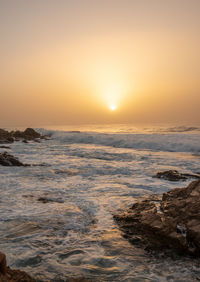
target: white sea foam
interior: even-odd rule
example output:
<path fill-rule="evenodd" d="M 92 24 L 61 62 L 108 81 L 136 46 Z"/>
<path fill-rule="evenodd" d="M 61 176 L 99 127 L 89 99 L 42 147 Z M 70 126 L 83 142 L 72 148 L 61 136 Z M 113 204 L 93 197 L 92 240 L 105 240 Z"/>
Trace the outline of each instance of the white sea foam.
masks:
<path fill-rule="evenodd" d="M 51 135 L 52 138 L 58 140 L 63 143 L 68 144 L 94 144 L 98 145 L 109 146 L 119 148 L 129 148 L 143 150 L 178 152 L 191 152 L 196 153 L 200 152 L 200 133 L 193 133 L 189 134 L 175 133 L 172 134 L 168 133 L 149 133 L 141 134 L 137 133 L 133 134 L 133 133 L 126 134 L 120 133 L 109 133 L 85 132 L 54 131 L 50 130 L 46 131 L 41 129 L 41 132 Z"/>

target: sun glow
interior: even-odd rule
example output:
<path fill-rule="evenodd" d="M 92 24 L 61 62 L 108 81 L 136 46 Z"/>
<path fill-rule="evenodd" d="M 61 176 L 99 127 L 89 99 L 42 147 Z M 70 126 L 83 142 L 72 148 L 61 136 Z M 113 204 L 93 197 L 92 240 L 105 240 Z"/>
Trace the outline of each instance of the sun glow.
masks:
<path fill-rule="evenodd" d="M 110 105 L 109 107 L 111 111 L 115 111 L 117 108 L 117 106 L 115 105 Z"/>

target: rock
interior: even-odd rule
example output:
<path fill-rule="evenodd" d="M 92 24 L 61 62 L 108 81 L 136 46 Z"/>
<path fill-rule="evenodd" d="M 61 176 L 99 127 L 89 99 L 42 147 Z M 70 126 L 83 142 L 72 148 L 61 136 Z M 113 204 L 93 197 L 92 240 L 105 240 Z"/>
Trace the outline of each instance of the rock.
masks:
<path fill-rule="evenodd" d="M 59 203 L 64 203 L 64 200 L 60 198 L 54 198 L 56 199 L 44 197 L 39 197 L 38 200 L 39 202 L 46 203 L 54 202 Z"/>
<path fill-rule="evenodd" d="M 11 134 L 16 140 L 22 139 L 27 141 L 29 140 L 33 140 L 44 137 L 41 135 L 33 129 L 31 128 L 27 128 L 26 130 L 22 131 L 16 130 L 18 131 L 12 131 Z"/>
<path fill-rule="evenodd" d="M 14 140 L 10 133 L 7 131 L 3 129 L 0 129 L 0 144 L 9 143 L 13 143 L 14 141 Z"/>
<path fill-rule="evenodd" d="M 200 180 L 192 182 L 187 188 L 176 188 L 162 195 L 156 195 L 136 203 L 132 205 L 132 207 L 125 211 L 115 216 L 114 217 L 120 228 L 128 239 L 134 244 L 137 244 L 151 250 L 158 250 L 163 249 L 182 254 L 187 254 L 199 257 L 200 255 Z"/>
<path fill-rule="evenodd" d="M 68 278 L 67 277 L 66 282 L 92 282 L 92 281 L 82 277 L 78 278 Z"/>
<path fill-rule="evenodd" d="M 6 270 L 6 274 L 1 274 L 0 272 L 0 282 L 35 282 L 37 281 L 25 272 L 20 270 L 12 269 L 9 267 L 7 267 Z"/>
<path fill-rule="evenodd" d="M 200 175 L 194 174 L 188 174 L 180 173 L 176 170 L 167 170 L 169 171 L 159 172 L 153 177 L 164 179 L 170 181 L 180 181 L 180 180 L 184 181 L 188 179 L 189 178 L 198 178 L 196 179 L 200 178 Z"/>
<path fill-rule="evenodd" d="M 54 202 L 53 201 L 53 200 L 45 197 L 42 197 L 38 198 L 38 201 L 44 203 Z"/>
<path fill-rule="evenodd" d="M 10 154 L 9 154 L 6 152 L 2 153 L 0 153 L 0 165 L 5 166 L 29 166 L 28 164 L 24 164 L 21 162 L 15 157 Z"/>
<path fill-rule="evenodd" d="M 33 140 L 34 141 L 39 142 L 40 139 L 47 139 L 47 136 L 44 136 L 40 134 L 33 129 L 31 128 L 27 128 L 26 130 L 22 131 L 16 130 L 18 131 L 13 131 L 9 132 L 3 129 L 0 129 L 0 144 L 7 143 L 13 143 L 14 141 L 18 141 L 22 140 L 25 144 L 26 143 Z"/>
<path fill-rule="evenodd" d="M 0 282 L 36 282 L 36 280 L 29 276 L 26 272 L 18 270 L 11 269 L 10 267 L 7 267 L 6 256 L 4 253 L 0 252 Z"/>
<path fill-rule="evenodd" d="M 0 146 L 0 148 L 5 149 L 12 149 L 8 146 Z"/>
<path fill-rule="evenodd" d="M 27 137 L 28 137 L 32 139 L 39 138 L 41 138 L 41 135 L 33 129 L 32 128 L 28 128 L 22 133 Z"/>
<path fill-rule="evenodd" d="M 6 255 L 4 253 L 0 252 L 0 273 L 2 274 L 6 274 L 6 269 L 7 265 L 6 260 Z"/>

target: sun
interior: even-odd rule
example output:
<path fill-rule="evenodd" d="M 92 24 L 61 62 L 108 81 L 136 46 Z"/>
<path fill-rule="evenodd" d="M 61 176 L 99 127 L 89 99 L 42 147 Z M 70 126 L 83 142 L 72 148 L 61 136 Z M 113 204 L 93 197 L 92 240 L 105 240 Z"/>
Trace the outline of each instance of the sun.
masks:
<path fill-rule="evenodd" d="M 110 105 L 109 107 L 111 111 L 115 111 L 117 108 L 117 106 L 113 104 L 114 105 Z"/>

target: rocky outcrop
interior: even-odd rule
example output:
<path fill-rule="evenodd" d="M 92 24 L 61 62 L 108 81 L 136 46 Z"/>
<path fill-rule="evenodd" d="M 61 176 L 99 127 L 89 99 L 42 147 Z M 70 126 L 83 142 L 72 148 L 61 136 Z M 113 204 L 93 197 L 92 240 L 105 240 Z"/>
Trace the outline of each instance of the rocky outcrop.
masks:
<path fill-rule="evenodd" d="M 184 181 L 190 178 L 193 178 L 200 179 L 200 175 L 194 174 L 184 173 L 180 173 L 176 170 L 169 170 L 167 171 L 159 172 L 153 177 L 163 179 L 170 181 L 180 181 L 180 180 Z"/>
<path fill-rule="evenodd" d="M 6 152 L 2 152 L 4 153 L 0 153 L 0 165 L 5 166 L 29 166 L 28 164 L 24 164 L 17 159 L 17 158 L 10 154 Z"/>
<path fill-rule="evenodd" d="M 151 250 L 155 249 L 158 250 L 162 249 L 175 251 L 181 254 L 188 254 L 200 257 L 200 180 L 192 182 L 187 188 L 177 188 L 161 195 L 155 195 L 134 204 L 129 209 L 114 216 L 114 217 L 120 228 L 123 232 L 125 237 L 129 239 L 133 243 L 144 247 Z"/>
<path fill-rule="evenodd" d="M 7 270 L 6 275 L 0 274 L 0 282 L 35 282 L 37 281 L 25 272 L 20 270 L 12 269 L 9 267 L 7 267 Z"/>
<path fill-rule="evenodd" d="M 11 133 L 10 133 L 7 131 L 3 129 L 0 129 L 0 144 L 8 143 L 12 143 L 14 142 L 14 138 L 12 137 Z"/>
<path fill-rule="evenodd" d="M 15 141 L 19 141 L 21 140 L 25 142 L 32 141 L 36 141 L 36 142 L 40 140 L 41 139 L 47 139 L 47 136 L 44 136 L 40 134 L 33 129 L 31 128 L 27 128 L 26 130 L 22 131 L 16 130 L 18 131 L 13 131 L 9 132 L 3 129 L 0 129 L 0 144 L 8 143 L 12 143 Z"/>
<path fill-rule="evenodd" d="M 18 270 L 11 269 L 11 268 L 7 266 L 6 257 L 6 256 L 4 253 L 0 252 L 0 282 L 36 282 L 36 280 L 29 276 L 26 272 Z"/>

